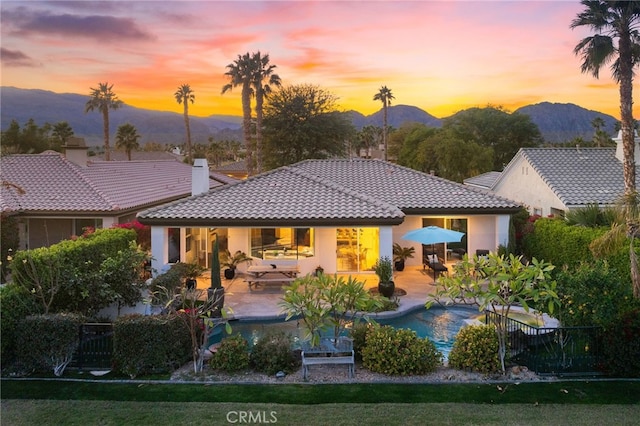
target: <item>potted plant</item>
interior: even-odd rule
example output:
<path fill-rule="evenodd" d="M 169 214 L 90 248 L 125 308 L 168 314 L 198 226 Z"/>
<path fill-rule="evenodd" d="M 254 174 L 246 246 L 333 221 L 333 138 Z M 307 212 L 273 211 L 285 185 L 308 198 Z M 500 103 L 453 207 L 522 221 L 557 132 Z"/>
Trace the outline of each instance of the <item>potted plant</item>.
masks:
<path fill-rule="evenodd" d="M 225 250 L 221 256 L 221 266 L 225 267 L 224 271 L 224 275 L 226 279 L 234 279 L 237 267 L 241 263 L 246 262 L 251 260 L 251 257 L 248 256 L 243 252 L 239 250 L 235 252 L 232 256 L 229 250 Z"/>
<path fill-rule="evenodd" d="M 405 260 L 409 258 L 414 258 L 415 248 L 413 247 L 402 247 L 397 243 L 393 243 L 393 250 L 394 266 L 397 271 L 403 271 L 405 267 Z"/>
<path fill-rule="evenodd" d="M 379 293 L 388 298 L 390 298 L 393 296 L 395 289 L 395 285 L 393 281 L 393 267 L 390 258 L 385 256 L 378 259 L 374 266 L 374 270 L 379 279 L 378 289 Z"/>
<path fill-rule="evenodd" d="M 188 290 L 194 290 L 197 286 L 197 278 L 201 276 L 205 269 L 205 268 L 200 265 L 196 263 L 185 263 L 184 266 L 185 285 Z"/>

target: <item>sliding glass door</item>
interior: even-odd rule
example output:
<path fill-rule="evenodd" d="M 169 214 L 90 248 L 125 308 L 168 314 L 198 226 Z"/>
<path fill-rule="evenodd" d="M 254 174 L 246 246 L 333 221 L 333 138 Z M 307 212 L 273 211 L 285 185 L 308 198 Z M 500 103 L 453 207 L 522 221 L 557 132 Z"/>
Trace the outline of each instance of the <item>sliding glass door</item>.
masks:
<path fill-rule="evenodd" d="M 336 232 L 337 244 L 337 272 L 359 272 L 372 270 L 375 263 L 379 256 L 379 228 L 338 228 Z"/>

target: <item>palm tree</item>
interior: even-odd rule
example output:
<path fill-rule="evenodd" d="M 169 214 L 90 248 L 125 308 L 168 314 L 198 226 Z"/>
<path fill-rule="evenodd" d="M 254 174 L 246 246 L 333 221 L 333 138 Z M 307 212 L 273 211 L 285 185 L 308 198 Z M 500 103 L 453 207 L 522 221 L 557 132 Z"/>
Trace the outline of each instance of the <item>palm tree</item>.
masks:
<path fill-rule="evenodd" d="M 103 114 L 103 130 L 104 138 L 105 160 L 110 161 L 109 127 L 109 109 L 115 110 L 122 106 L 122 101 L 117 98 L 116 94 L 112 92 L 113 85 L 109 85 L 107 81 L 104 83 L 99 83 L 98 88 L 91 88 L 90 99 L 85 106 L 85 113 L 96 109 Z"/>
<path fill-rule="evenodd" d="M 191 137 L 190 128 L 188 110 L 188 105 L 189 101 L 193 104 L 195 100 L 195 95 L 191 88 L 189 84 L 182 84 L 174 94 L 176 100 L 178 104 L 184 104 L 184 117 L 186 132 L 187 158 L 187 163 L 191 165 L 192 159 Z"/>
<path fill-rule="evenodd" d="M 253 155 L 251 136 L 251 106 L 250 102 L 252 94 L 252 87 L 254 72 L 254 63 L 249 53 L 243 55 L 239 55 L 235 61 L 227 66 L 227 72 L 224 74 L 230 78 L 230 82 L 222 87 L 222 95 L 236 86 L 242 86 L 242 91 L 241 95 L 243 115 L 243 133 L 246 152 L 246 160 L 248 175 L 250 176 L 254 174 Z"/>
<path fill-rule="evenodd" d="M 131 152 L 140 148 L 138 141 L 140 136 L 137 132 L 136 128 L 130 123 L 126 123 L 118 127 L 116 138 L 116 148 L 124 150 L 127 154 L 128 160 L 131 161 Z"/>
<path fill-rule="evenodd" d="M 271 91 L 271 86 L 281 87 L 281 80 L 279 76 L 273 73 L 276 66 L 269 64 L 269 54 L 262 56 L 259 51 L 253 54 L 254 69 L 253 84 L 253 89 L 255 93 L 256 101 L 255 110 L 256 108 L 256 157 L 257 173 L 261 173 L 263 160 L 262 150 L 263 140 L 262 132 L 263 110 L 263 105 L 264 99 Z"/>
<path fill-rule="evenodd" d="M 388 108 L 391 103 L 391 99 L 395 99 L 390 89 L 386 86 L 382 86 L 372 99 L 375 100 L 380 100 L 383 104 L 383 133 L 384 157 L 385 162 L 388 158 L 388 143 L 387 141 L 388 137 L 387 120 Z"/>
<path fill-rule="evenodd" d="M 53 125 L 52 136 L 57 144 L 61 146 L 65 145 L 68 139 L 74 135 L 74 131 L 73 130 L 67 121 L 62 121 Z"/>
<path fill-rule="evenodd" d="M 589 27 L 597 33 L 581 40 L 574 49 L 574 53 L 582 58 L 581 72 L 592 74 L 595 78 L 599 78 L 599 72 L 603 65 L 610 63 L 613 77 L 619 85 L 623 157 L 624 196 L 626 231 L 631 241 L 630 249 L 631 277 L 635 296 L 640 298 L 640 272 L 634 246 L 634 240 L 640 228 L 640 220 L 637 214 L 638 200 L 634 153 L 634 121 L 632 111 L 633 96 L 632 96 L 634 69 L 640 62 L 640 1 L 582 0 L 581 3 L 586 9 L 579 13 L 569 26 L 573 29 L 579 27 Z"/>

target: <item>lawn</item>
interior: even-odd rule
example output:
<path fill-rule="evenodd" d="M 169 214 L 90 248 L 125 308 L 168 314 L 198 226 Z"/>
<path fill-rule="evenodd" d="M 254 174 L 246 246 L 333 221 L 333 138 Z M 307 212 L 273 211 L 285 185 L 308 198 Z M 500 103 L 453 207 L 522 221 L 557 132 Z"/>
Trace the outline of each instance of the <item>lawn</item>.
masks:
<path fill-rule="evenodd" d="M 378 425 L 395 425 L 526 424 L 599 424 L 635 424 L 640 413 L 640 381 L 580 381 L 510 384 L 361 384 L 335 385 L 245 385 L 171 384 L 147 382 L 127 383 L 112 381 L 2 380 L 2 423 L 11 425 L 54 424 L 66 425 L 179 424 L 276 423 L 286 425 Z"/>

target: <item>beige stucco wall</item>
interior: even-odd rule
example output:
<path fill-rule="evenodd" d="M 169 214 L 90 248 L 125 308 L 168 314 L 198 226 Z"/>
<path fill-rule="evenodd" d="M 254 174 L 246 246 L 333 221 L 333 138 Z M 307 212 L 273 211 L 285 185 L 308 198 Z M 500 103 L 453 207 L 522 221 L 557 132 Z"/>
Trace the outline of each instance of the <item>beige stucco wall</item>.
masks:
<path fill-rule="evenodd" d="M 548 186 L 541 177 L 529 163 L 521 155 L 503 173 L 503 175 L 493 191 L 497 195 L 525 204 L 531 214 L 533 214 L 535 209 L 541 209 L 542 217 L 551 214 L 551 208 L 566 211 L 567 207 L 562 202 Z"/>

